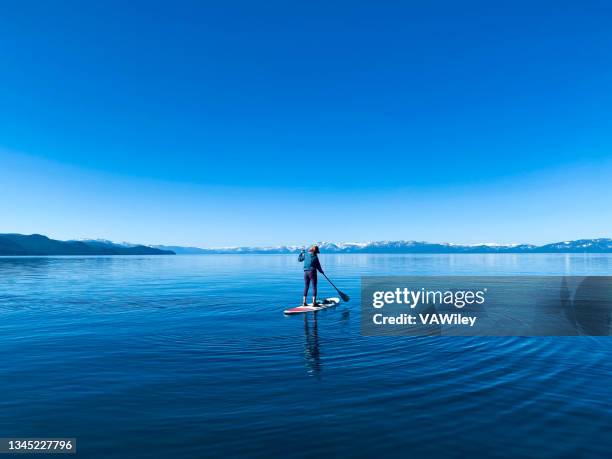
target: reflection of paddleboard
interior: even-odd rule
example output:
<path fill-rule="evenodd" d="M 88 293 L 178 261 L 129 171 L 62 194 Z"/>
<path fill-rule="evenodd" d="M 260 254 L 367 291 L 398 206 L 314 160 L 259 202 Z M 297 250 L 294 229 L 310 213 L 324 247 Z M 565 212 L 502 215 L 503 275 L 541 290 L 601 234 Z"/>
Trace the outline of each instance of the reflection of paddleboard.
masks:
<path fill-rule="evenodd" d="M 327 298 L 320 302 L 317 302 L 316 306 L 310 305 L 304 306 L 300 306 L 293 308 L 285 310 L 284 314 L 288 315 L 297 314 L 303 313 L 314 312 L 322 310 L 336 306 L 340 303 L 340 299 L 335 297 L 331 298 Z"/>

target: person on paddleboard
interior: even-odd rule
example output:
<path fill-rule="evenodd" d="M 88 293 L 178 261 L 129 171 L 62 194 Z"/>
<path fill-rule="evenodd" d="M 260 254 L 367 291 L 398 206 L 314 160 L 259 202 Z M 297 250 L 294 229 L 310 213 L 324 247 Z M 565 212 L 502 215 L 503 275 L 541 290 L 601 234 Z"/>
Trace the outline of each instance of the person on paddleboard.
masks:
<path fill-rule="evenodd" d="M 306 299 L 311 281 L 313 287 L 312 292 L 313 296 L 312 305 L 316 306 L 317 288 L 317 271 L 323 274 L 323 271 L 317 255 L 320 253 L 318 245 L 314 245 L 306 252 L 302 250 L 297 260 L 304 263 L 303 267 L 304 273 L 304 280 L 303 305 L 307 306 Z"/>

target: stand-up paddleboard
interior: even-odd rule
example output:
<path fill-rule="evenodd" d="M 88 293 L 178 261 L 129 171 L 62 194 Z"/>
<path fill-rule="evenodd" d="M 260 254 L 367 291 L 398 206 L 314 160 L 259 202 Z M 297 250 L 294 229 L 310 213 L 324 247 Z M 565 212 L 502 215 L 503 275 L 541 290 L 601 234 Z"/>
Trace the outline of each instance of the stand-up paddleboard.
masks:
<path fill-rule="evenodd" d="M 314 312 L 334 307 L 340 303 L 340 299 L 336 297 L 332 298 L 327 298 L 319 302 L 317 302 L 316 306 L 310 305 L 304 306 L 300 306 L 293 308 L 285 310 L 283 314 L 290 315 L 303 313 Z"/>

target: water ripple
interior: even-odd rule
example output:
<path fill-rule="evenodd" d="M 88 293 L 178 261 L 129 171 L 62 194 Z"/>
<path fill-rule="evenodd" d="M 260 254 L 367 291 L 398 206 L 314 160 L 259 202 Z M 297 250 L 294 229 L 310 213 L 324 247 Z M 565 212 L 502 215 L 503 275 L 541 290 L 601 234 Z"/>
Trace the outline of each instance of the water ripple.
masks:
<path fill-rule="evenodd" d="M 0 324 L 3 394 L 0 404 L 0 427 L 5 435 L 78 436 L 80 450 L 89 457 L 121 457 L 120 447 L 132 457 L 171 456 L 303 457 L 341 455 L 356 457 L 482 456 L 492 457 L 579 457 L 606 457 L 612 443 L 607 432 L 612 424 L 612 352 L 607 338 L 364 337 L 359 333 L 359 276 L 377 274 L 609 274 L 610 256 L 406 256 L 322 256 L 326 269 L 353 300 L 315 317 L 284 317 L 280 311 L 300 300 L 301 274 L 293 256 L 125 257 L 68 257 L 0 258 Z M 322 295 L 333 295 L 333 290 L 321 280 Z"/>

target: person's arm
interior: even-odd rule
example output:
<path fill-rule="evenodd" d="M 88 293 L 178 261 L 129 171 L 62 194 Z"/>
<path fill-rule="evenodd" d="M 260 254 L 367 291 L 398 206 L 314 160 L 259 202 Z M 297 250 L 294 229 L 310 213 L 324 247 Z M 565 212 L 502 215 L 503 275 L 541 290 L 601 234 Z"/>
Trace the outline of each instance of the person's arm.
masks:
<path fill-rule="evenodd" d="M 315 266 L 318 271 L 323 274 L 324 273 L 323 271 L 319 260 L 318 257 L 316 257 Z"/>
<path fill-rule="evenodd" d="M 302 250 L 299 255 L 298 260 L 298 262 L 303 262 L 305 258 L 305 252 L 302 248 Z"/>

